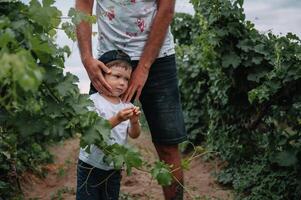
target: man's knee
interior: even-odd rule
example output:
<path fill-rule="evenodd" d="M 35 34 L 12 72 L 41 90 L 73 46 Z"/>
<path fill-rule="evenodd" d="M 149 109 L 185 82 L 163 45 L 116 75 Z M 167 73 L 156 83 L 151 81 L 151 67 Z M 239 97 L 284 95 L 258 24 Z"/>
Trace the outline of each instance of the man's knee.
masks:
<path fill-rule="evenodd" d="M 155 144 L 156 149 L 160 158 L 164 160 L 169 159 L 167 158 L 172 159 L 170 158 L 178 159 L 180 155 L 179 149 L 177 144 L 175 145 L 163 145 Z"/>

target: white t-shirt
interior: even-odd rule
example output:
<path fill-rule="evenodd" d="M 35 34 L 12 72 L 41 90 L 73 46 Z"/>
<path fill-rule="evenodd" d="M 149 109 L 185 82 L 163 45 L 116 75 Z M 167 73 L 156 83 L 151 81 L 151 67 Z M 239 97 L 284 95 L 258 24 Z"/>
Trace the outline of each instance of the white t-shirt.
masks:
<path fill-rule="evenodd" d="M 149 34 L 153 19 L 157 11 L 157 0 L 97 0 L 96 11 L 98 27 L 98 56 L 100 56 L 104 53 L 110 50 L 120 49 L 129 55 L 132 60 L 139 60 L 142 53 Z M 174 54 L 175 53 L 174 46 L 174 40 L 169 27 L 168 31 L 158 57 L 162 57 Z"/>
<path fill-rule="evenodd" d="M 94 102 L 94 107 L 89 109 L 95 111 L 99 114 L 98 115 L 106 119 L 109 119 L 117 114 L 121 110 L 129 107 L 133 107 L 133 104 L 129 103 L 123 103 L 121 100 L 120 103 L 116 104 L 111 103 L 98 93 L 90 95 L 90 99 Z M 109 170 L 114 169 L 113 164 L 109 165 L 103 161 L 104 153 L 99 148 L 92 144 L 90 147 L 90 154 L 86 152 L 82 147 L 80 150 L 79 155 L 79 159 L 95 167 L 105 170 Z M 127 132 L 130 124 L 129 120 L 127 120 L 122 122 L 116 126 L 111 130 L 111 138 L 108 142 L 109 145 L 116 143 L 122 145 L 126 144 L 127 140 L 128 132 Z"/>

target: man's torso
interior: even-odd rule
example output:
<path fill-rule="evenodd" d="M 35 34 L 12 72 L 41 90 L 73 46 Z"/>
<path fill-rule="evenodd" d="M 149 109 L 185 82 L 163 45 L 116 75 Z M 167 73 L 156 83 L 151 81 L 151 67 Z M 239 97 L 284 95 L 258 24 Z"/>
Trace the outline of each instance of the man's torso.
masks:
<path fill-rule="evenodd" d="M 97 0 L 96 10 L 98 26 L 98 39 L 99 43 L 98 50 L 98 54 L 101 55 L 107 51 L 116 49 L 120 49 L 130 55 L 132 60 L 139 60 L 148 37 L 153 19 L 157 11 L 157 0 Z M 158 57 L 170 55 L 175 53 L 174 46 L 173 37 L 169 29 Z"/>

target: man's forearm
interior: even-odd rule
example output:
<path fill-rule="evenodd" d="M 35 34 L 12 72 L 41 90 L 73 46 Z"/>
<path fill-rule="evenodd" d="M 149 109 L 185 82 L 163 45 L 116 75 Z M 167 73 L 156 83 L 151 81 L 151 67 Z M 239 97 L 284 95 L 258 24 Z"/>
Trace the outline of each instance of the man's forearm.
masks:
<path fill-rule="evenodd" d="M 161 6 L 159 5 L 159 7 L 156 15 L 153 21 L 148 39 L 145 45 L 144 50 L 142 54 L 140 59 L 139 66 L 144 68 L 148 70 L 154 61 L 157 57 L 159 53 L 167 33 L 169 27 L 171 22 L 172 22 L 174 14 L 174 5 L 170 6 L 163 5 Z M 169 2 L 168 3 L 174 4 L 174 1 L 172 0 L 173 3 Z M 158 1 L 158 5 L 159 4 L 163 4 L 164 3 L 159 3 L 160 1 Z M 161 1 L 165 1 L 166 0 L 161 0 Z"/>
<path fill-rule="evenodd" d="M 84 61 L 90 58 L 93 57 L 92 52 L 91 36 L 92 34 L 92 26 L 90 23 L 83 21 L 81 23 L 77 25 L 76 30 L 76 31 L 80 53 L 83 64 L 86 62 Z M 75 4 L 76 10 L 77 10 L 87 14 L 88 15 L 92 15 L 93 4 L 94 0 L 76 0 L 76 6 Z"/>

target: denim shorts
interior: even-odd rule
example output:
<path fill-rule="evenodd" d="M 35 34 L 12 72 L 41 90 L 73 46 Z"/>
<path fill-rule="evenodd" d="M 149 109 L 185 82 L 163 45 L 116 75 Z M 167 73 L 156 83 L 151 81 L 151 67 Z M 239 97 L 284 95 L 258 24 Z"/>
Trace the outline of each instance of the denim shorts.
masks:
<path fill-rule="evenodd" d="M 121 170 L 112 170 L 106 171 L 92 166 L 78 159 L 77 172 L 77 183 L 76 200 L 118 200 L 119 198 L 120 187 L 121 175 Z"/>
<path fill-rule="evenodd" d="M 157 144 L 171 145 L 180 143 L 186 140 L 187 138 L 181 105 L 178 84 L 175 54 L 168 56 L 156 59 L 150 68 L 149 75 L 141 94 L 140 98 L 140 102 L 151 132 L 153 142 Z M 89 95 L 97 92 L 91 83 Z M 139 61 L 132 61 L 133 70 L 137 67 Z"/>

